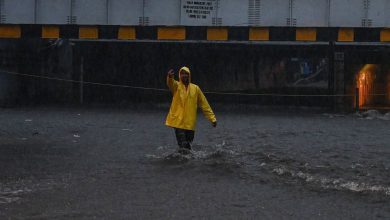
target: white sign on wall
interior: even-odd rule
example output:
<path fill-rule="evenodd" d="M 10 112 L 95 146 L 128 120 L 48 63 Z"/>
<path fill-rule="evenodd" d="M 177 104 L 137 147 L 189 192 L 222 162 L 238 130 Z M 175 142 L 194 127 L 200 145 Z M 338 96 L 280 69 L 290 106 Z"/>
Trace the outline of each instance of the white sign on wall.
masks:
<path fill-rule="evenodd" d="M 216 13 L 217 9 L 216 0 L 182 0 L 181 9 L 181 21 L 182 25 L 188 25 L 192 26 L 199 25 L 211 25 L 212 23 L 212 19 L 215 18 Z"/>

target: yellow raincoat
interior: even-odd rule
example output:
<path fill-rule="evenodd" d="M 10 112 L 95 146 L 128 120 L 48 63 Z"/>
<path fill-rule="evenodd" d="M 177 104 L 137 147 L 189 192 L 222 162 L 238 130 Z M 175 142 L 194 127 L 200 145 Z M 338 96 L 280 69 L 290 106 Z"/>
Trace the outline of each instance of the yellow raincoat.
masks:
<path fill-rule="evenodd" d="M 170 127 L 183 129 L 190 130 L 195 130 L 197 114 L 197 107 L 199 106 L 202 110 L 205 116 L 208 120 L 212 122 L 216 122 L 216 118 L 206 98 L 199 87 L 196 85 L 191 83 L 191 74 L 189 68 L 185 67 L 182 67 L 179 72 L 179 81 L 176 81 L 173 77 L 171 78 L 167 76 L 167 84 L 173 95 L 173 99 L 171 105 L 166 121 L 166 125 Z M 180 74 L 183 70 L 189 73 L 189 80 L 190 82 L 187 89 L 180 79 Z"/>

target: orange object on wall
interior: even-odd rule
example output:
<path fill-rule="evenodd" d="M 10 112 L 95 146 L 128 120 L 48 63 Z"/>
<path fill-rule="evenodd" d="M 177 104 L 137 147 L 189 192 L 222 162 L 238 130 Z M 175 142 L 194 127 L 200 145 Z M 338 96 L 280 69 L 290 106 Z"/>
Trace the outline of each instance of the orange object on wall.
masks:
<path fill-rule="evenodd" d="M 359 107 L 372 104 L 372 103 L 374 96 L 373 97 L 374 89 L 374 81 L 376 77 L 377 65 L 371 64 L 367 64 L 363 66 L 363 67 L 360 71 L 357 76 L 357 86 L 359 89 Z"/>

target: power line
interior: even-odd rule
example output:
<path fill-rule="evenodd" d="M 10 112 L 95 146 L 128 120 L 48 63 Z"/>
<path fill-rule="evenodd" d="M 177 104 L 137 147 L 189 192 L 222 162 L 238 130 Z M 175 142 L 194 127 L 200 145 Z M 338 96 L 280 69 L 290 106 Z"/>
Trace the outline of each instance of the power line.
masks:
<path fill-rule="evenodd" d="M 116 84 L 106 83 L 102 83 L 86 81 L 73 80 L 54 77 L 42 76 L 37 75 L 14 72 L 1 70 L 0 73 L 23 76 L 33 78 L 37 78 L 50 80 L 67 82 L 91 85 L 105 86 L 110 87 L 127 88 L 143 90 L 158 91 L 169 92 L 169 90 L 167 89 L 156 88 L 146 87 L 135 86 Z M 251 96 L 265 96 L 288 97 L 354 97 L 354 94 L 335 94 L 331 95 L 327 94 L 290 94 L 268 93 L 251 93 L 229 92 L 220 92 L 206 91 L 205 94 L 228 95 Z M 368 94 L 374 96 L 386 96 L 386 94 Z"/>

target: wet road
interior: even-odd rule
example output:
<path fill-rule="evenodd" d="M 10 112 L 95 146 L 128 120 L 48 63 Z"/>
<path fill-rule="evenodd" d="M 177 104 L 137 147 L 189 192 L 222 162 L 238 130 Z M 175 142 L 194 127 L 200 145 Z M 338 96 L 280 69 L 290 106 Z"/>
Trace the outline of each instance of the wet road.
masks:
<path fill-rule="evenodd" d="M 336 115 L 317 113 L 290 113 L 286 112 L 258 113 L 242 113 L 217 112 L 218 128 L 214 128 L 199 114 L 198 129 L 195 135 L 194 152 L 187 156 L 175 154 L 176 146 L 173 130 L 164 126 L 166 111 L 138 111 L 132 110 L 35 108 L 31 109 L 0 109 L 0 219 L 390 219 L 390 121 L 378 118 L 368 119 L 352 115 Z"/>

